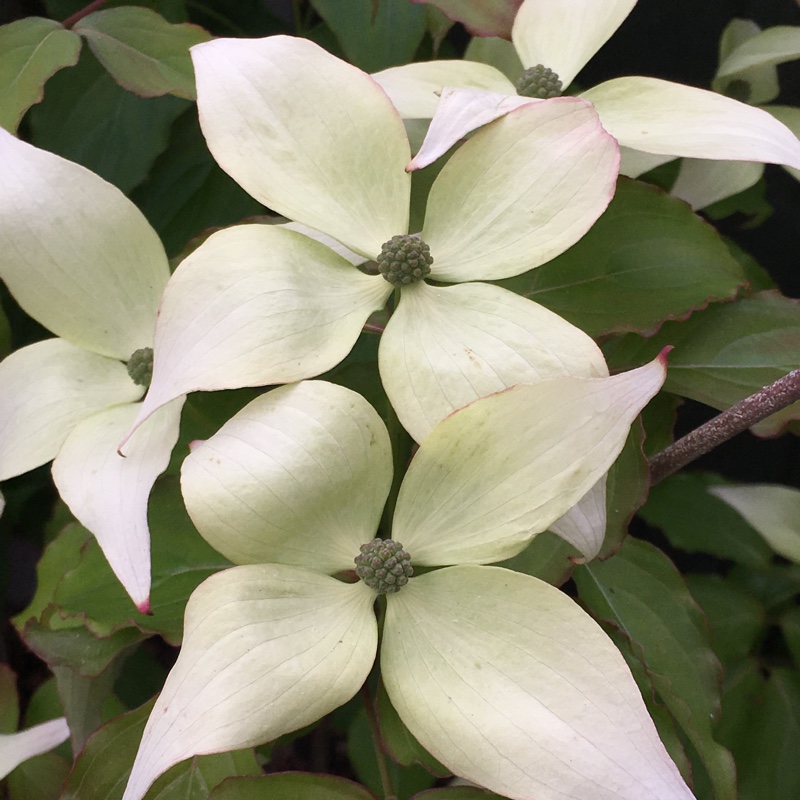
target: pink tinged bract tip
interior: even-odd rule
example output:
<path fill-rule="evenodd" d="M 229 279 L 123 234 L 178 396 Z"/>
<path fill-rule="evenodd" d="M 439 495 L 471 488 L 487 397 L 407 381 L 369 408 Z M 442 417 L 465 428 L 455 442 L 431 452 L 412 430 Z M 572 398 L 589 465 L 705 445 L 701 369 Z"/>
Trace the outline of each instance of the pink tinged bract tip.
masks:
<path fill-rule="evenodd" d="M 146 599 L 137 604 L 137 609 L 142 615 L 152 616 L 151 605 L 149 595 Z"/>
<path fill-rule="evenodd" d="M 666 368 L 668 364 L 669 354 L 675 347 L 671 345 L 667 345 L 660 351 L 656 359 Z"/>

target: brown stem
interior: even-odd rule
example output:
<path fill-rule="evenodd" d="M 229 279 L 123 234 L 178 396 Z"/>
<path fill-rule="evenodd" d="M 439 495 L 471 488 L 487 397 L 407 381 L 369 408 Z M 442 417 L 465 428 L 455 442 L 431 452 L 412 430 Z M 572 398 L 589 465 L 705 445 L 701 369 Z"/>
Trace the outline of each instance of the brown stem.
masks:
<path fill-rule="evenodd" d="M 774 413 L 800 400 L 800 369 L 796 369 L 773 383 L 739 402 L 655 455 L 651 460 L 651 484 L 655 485 L 694 460 Z"/>
<path fill-rule="evenodd" d="M 94 0 L 92 2 L 63 21 L 62 24 L 64 28 L 70 28 L 80 20 L 100 8 L 108 2 L 108 0 Z"/>

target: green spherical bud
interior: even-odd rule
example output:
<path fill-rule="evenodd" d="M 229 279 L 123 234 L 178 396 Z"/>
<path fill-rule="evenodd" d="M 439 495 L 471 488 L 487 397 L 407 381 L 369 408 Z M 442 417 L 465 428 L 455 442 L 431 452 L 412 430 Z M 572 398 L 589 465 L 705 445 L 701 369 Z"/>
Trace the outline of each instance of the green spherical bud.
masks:
<path fill-rule="evenodd" d="M 525 70 L 516 83 L 516 90 L 518 95 L 531 98 L 546 99 L 561 96 L 563 87 L 562 83 L 555 72 L 540 64 Z"/>
<path fill-rule="evenodd" d="M 403 286 L 418 282 L 427 276 L 430 272 L 430 266 L 433 262 L 429 246 L 419 238 L 411 235 L 397 235 L 381 246 L 381 252 L 377 258 L 378 267 L 380 272 L 387 281 L 396 286 Z"/>
<path fill-rule="evenodd" d="M 376 538 L 360 547 L 360 554 L 354 559 L 356 567 L 356 574 L 371 588 L 380 594 L 392 593 L 396 592 L 407 583 L 409 578 L 413 573 L 410 556 L 403 549 L 401 544 L 390 539 L 384 540 Z"/>
<path fill-rule="evenodd" d="M 137 385 L 149 387 L 152 378 L 153 366 L 153 348 L 142 348 L 135 351 L 131 356 L 127 363 L 127 370 L 130 377 Z"/>
<path fill-rule="evenodd" d="M 752 94 L 752 88 L 749 82 L 743 79 L 733 79 L 724 87 L 724 94 L 729 97 L 744 103 L 748 102 Z"/>

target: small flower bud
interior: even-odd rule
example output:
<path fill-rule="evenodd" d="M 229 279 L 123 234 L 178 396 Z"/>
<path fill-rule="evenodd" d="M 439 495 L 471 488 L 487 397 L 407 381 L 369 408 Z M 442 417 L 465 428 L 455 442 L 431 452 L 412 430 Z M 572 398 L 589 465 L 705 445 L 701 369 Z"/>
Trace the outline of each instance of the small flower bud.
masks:
<path fill-rule="evenodd" d="M 430 272 L 430 266 L 433 262 L 429 246 L 419 238 L 411 235 L 397 235 L 381 246 L 381 252 L 377 258 L 378 267 L 380 272 L 387 281 L 396 286 L 403 286 L 418 282 L 427 276 Z"/>
<path fill-rule="evenodd" d="M 137 385 L 149 387 L 152 378 L 153 366 L 153 348 L 142 348 L 137 350 L 132 354 L 127 363 L 127 370 L 130 377 Z"/>
<path fill-rule="evenodd" d="M 547 99 L 560 96 L 563 88 L 562 83 L 557 74 L 550 69 L 540 64 L 525 70 L 516 83 L 516 91 L 519 96 L 542 99 Z"/>
<path fill-rule="evenodd" d="M 379 594 L 394 593 L 407 583 L 409 578 L 413 573 L 410 556 L 402 548 L 401 544 L 390 539 L 384 540 L 376 538 L 360 547 L 360 554 L 354 559 L 356 567 L 356 574 L 371 588 Z"/>

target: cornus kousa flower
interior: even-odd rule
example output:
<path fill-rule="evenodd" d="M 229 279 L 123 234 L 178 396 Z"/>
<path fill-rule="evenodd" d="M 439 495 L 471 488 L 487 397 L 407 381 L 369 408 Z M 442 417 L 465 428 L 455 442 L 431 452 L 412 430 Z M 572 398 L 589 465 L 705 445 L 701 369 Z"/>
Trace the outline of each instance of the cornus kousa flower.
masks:
<path fill-rule="evenodd" d="M 425 143 L 409 166 L 410 170 L 430 164 L 467 133 L 520 107 L 559 95 L 627 17 L 637 0 L 523 0 L 512 27 L 512 43 L 521 64 L 516 84 L 492 66 L 466 61 L 436 61 L 389 69 L 375 75 L 405 118 L 433 118 Z M 649 77 L 622 77 L 605 82 L 579 95 L 593 104 L 606 128 L 623 147 L 634 150 L 624 154 L 622 172 L 635 175 L 677 156 L 712 159 L 771 162 L 800 168 L 800 141 L 783 125 L 768 113 L 714 93 Z"/>
<path fill-rule="evenodd" d="M 189 756 L 251 746 L 308 725 L 351 698 L 363 684 L 376 658 L 379 627 L 372 609 L 377 598 L 385 611 L 380 651 L 381 676 L 393 705 L 412 734 L 452 772 L 508 797 L 529 800 L 686 799 L 693 797 L 661 744 L 624 660 L 604 633 L 570 598 L 537 578 L 485 564 L 514 555 L 588 490 L 619 454 L 632 421 L 665 379 L 663 359 L 609 379 L 558 378 L 516 387 L 477 401 L 446 419 L 422 443 L 400 487 L 390 539 L 374 539 L 393 475 L 388 432 L 366 400 L 343 387 L 316 380 L 282 387 L 255 400 L 191 453 L 181 471 L 186 506 L 201 535 L 239 566 L 217 573 L 198 587 L 187 605 L 183 648 L 147 723 L 123 800 L 139 800 L 159 773 Z"/>
<path fill-rule="evenodd" d="M 134 420 L 150 369 L 157 304 L 169 276 L 167 258 L 157 235 L 136 207 L 117 189 L 83 167 L 25 143 L 0 128 L 0 277 L 24 311 L 58 336 L 19 349 L 0 363 L 0 480 L 11 478 L 55 459 L 52 470 L 57 489 L 78 520 L 96 536 L 112 568 L 141 611 L 149 610 L 150 567 L 147 498 L 156 476 L 165 469 L 177 438 L 181 398 L 156 413 L 129 443 L 125 459 L 117 453 L 117 445 Z"/>
<path fill-rule="evenodd" d="M 380 274 L 365 274 L 327 245 L 296 231 L 273 225 L 241 225 L 214 234 L 179 266 L 165 290 L 156 332 L 154 376 L 139 419 L 183 392 L 297 381 L 329 370 L 347 355 L 372 311 L 382 308 L 396 290 L 400 300 L 382 336 L 378 361 L 385 389 L 403 425 L 419 442 L 444 416 L 476 399 L 516 383 L 569 374 L 591 377 L 608 374 L 601 354 L 588 336 L 545 309 L 504 289 L 472 281 L 515 276 L 556 256 L 582 237 L 606 207 L 614 191 L 619 151 L 588 103 L 574 97 L 518 111 L 482 131 L 447 164 L 431 188 L 422 232 L 409 232 L 410 178 L 403 169 L 411 154 L 402 120 L 383 91 L 369 76 L 304 39 L 279 36 L 259 40 L 219 40 L 192 48 L 197 81 L 200 122 L 210 150 L 222 167 L 259 201 L 365 259 L 378 261 Z"/>

